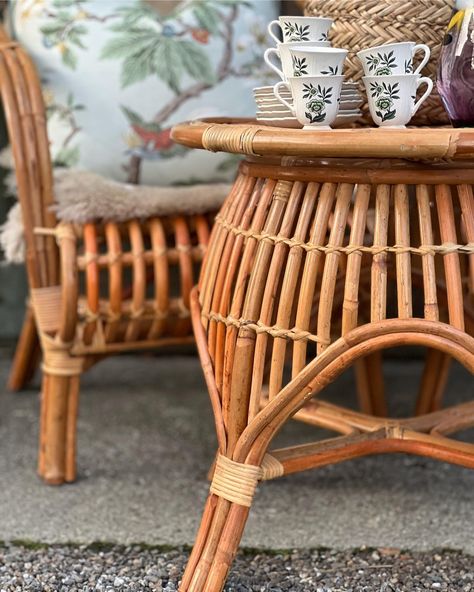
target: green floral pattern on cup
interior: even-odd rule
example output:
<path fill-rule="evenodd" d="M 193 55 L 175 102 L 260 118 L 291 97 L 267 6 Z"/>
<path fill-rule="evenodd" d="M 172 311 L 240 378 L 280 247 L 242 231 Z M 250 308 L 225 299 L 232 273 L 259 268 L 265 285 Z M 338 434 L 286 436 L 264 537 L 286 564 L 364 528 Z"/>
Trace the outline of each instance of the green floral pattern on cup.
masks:
<path fill-rule="evenodd" d="M 321 74 L 324 75 L 338 75 L 340 74 L 339 69 L 337 66 L 328 66 L 328 69 L 326 70 L 321 71 Z"/>
<path fill-rule="evenodd" d="M 305 115 L 310 122 L 311 123 L 322 123 L 326 118 L 326 105 L 331 103 L 333 87 L 326 87 L 319 85 L 315 86 L 310 83 L 303 85 L 303 98 L 308 100 L 306 103 L 306 108 Z"/>
<path fill-rule="evenodd" d="M 306 58 L 302 57 L 303 58 L 299 58 L 295 56 L 292 56 L 293 70 L 293 75 L 299 77 L 303 75 L 308 75 L 307 67 L 308 67 Z"/>
<path fill-rule="evenodd" d="M 388 53 L 377 52 L 376 54 L 370 54 L 367 58 L 367 64 L 370 72 L 374 75 L 380 76 L 385 75 L 392 75 L 394 70 L 397 66 L 396 60 L 394 56 L 394 52 L 392 50 Z"/>
<path fill-rule="evenodd" d="M 389 84 L 384 82 L 382 83 L 375 82 L 370 84 L 371 96 L 375 99 L 374 103 L 376 108 L 376 115 L 380 118 L 382 122 L 393 120 L 396 116 L 396 110 L 394 104 L 395 100 L 400 99 L 399 92 L 399 83 Z"/>
<path fill-rule="evenodd" d="M 299 25 L 295 23 L 284 23 L 285 36 L 289 42 L 296 41 L 310 41 L 309 32 L 310 28 L 309 25 Z"/>

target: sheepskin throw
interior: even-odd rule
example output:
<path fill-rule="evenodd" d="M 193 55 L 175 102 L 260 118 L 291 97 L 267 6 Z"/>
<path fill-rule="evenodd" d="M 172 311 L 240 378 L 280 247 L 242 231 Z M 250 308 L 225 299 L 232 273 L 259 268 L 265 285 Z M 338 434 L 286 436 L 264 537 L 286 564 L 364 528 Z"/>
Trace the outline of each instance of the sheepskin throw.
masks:
<path fill-rule="evenodd" d="M 210 184 L 170 187 L 160 187 L 124 184 L 103 177 L 94 173 L 69 169 L 57 169 L 55 173 L 55 205 L 54 210 L 58 218 L 63 221 L 81 223 L 92 220 L 106 220 L 123 221 L 135 218 L 147 218 L 151 216 L 162 216 L 180 214 L 199 214 L 219 209 L 230 188 L 229 184 Z"/>
<path fill-rule="evenodd" d="M 55 203 L 53 208 L 58 219 L 63 221 L 81 223 L 93 220 L 104 220 L 123 221 L 136 218 L 182 214 L 198 214 L 218 210 L 229 191 L 230 186 L 226 184 L 213 184 L 170 187 L 156 187 L 125 184 L 110 180 L 91 172 L 71 169 L 56 169 L 54 173 L 54 181 Z M 0 228 L 0 244 L 8 262 L 17 263 L 24 261 L 23 229 L 19 203 L 10 210 L 6 223 Z"/>

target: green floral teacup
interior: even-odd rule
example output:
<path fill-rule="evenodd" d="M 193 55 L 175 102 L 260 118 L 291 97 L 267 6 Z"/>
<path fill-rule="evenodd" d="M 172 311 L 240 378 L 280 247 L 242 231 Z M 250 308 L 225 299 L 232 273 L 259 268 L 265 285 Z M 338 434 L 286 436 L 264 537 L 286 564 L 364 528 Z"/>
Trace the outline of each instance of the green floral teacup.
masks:
<path fill-rule="evenodd" d="M 271 37 L 278 43 L 282 42 L 305 41 L 327 41 L 329 30 L 333 23 L 331 18 L 291 16 L 282 16 L 277 20 L 271 21 L 268 26 L 268 31 Z M 281 30 L 282 40 L 274 31 L 275 27 Z"/>
<path fill-rule="evenodd" d="M 287 82 L 281 81 L 274 86 L 274 94 L 279 101 L 288 108 L 304 127 L 303 129 L 330 129 L 331 124 L 335 121 L 338 113 L 342 86 L 344 78 L 343 76 L 321 76 L 309 77 L 289 77 Z M 290 88 L 293 98 L 293 105 L 286 101 L 281 95 L 280 88 Z"/>
<path fill-rule="evenodd" d="M 433 81 L 427 77 L 421 77 L 415 74 L 395 76 L 367 76 L 363 78 L 367 94 L 369 107 L 372 118 L 377 126 L 383 127 L 404 128 L 430 94 L 433 88 Z M 426 84 L 427 88 L 425 92 L 417 102 L 416 98 L 417 90 L 422 84 Z"/>
<path fill-rule="evenodd" d="M 374 47 L 358 52 L 357 55 L 362 64 L 366 76 L 400 75 L 407 74 L 419 74 L 430 58 L 430 49 L 427 45 L 410 42 L 401 42 Z M 415 71 L 413 68 L 413 60 L 417 51 L 421 51 L 425 54 Z"/>
<path fill-rule="evenodd" d="M 298 42 L 278 43 L 276 48 L 268 48 L 264 53 L 264 60 L 271 69 L 278 74 L 282 80 L 286 80 L 289 77 L 293 77 L 293 63 L 290 51 L 295 48 L 307 49 L 310 48 L 330 48 L 330 42 L 326 41 L 322 42 L 312 41 L 306 41 L 304 42 Z M 281 71 L 275 63 L 272 56 L 275 56 L 281 63 Z"/>
<path fill-rule="evenodd" d="M 342 75 L 344 61 L 349 50 L 337 48 L 314 47 L 304 48 L 296 46 L 289 49 L 292 60 L 293 76 L 297 77 L 304 76 L 331 76 Z"/>

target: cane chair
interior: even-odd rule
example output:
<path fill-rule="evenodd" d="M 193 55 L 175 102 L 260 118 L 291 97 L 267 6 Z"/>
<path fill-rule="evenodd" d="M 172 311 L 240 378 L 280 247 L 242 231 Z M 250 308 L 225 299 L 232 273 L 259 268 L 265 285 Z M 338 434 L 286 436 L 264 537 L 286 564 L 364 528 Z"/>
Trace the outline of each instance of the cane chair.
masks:
<path fill-rule="evenodd" d="M 38 340 L 42 351 L 42 381 L 39 474 L 48 483 L 56 485 L 76 479 L 76 425 L 80 376 L 88 368 L 108 354 L 193 342 L 189 312 L 189 294 L 209 237 L 211 215 L 179 216 L 133 220 L 123 223 L 92 221 L 83 225 L 59 223 L 51 210 L 53 199 L 53 182 L 41 87 L 34 65 L 24 50 L 0 30 L 0 89 L 14 160 L 18 191 L 24 225 L 27 275 L 30 288 L 30 307 L 27 312 L 9 382 L 13 389 L 21 388 L 34 371 Z M 173 294 L 171 286 L 174 275 L 178 277 L 179 293 Z"/>

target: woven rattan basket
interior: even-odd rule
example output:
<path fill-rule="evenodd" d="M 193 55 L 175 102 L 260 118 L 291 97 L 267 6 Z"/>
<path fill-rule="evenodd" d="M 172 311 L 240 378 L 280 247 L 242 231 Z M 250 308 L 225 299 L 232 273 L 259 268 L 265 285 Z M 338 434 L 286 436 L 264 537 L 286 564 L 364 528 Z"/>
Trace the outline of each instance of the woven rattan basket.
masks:
<path fill-rule="evenodd" d="M 326 16 L 334 19 L 331 35 L 333 46 L 349 48 L 350 52 L 346 64 L 346 77 L 360 82 L 363 74 L 361 65 L 355 54 L 362 49 L 391 42 L 410 41 L 427 44 L 431 49 L 431 60 L 422 73 L 435 80 L 440 49 L 444 33 L 451 16 L 454 0 L 306 0 L 305 14 L 313 16 Z M 440 125 L 450 123 L 436 89 L 422 106 L 412 121 L 413 125 Z M 364 120 L 371 121 L 367 105 L 364 105 Z"/>

